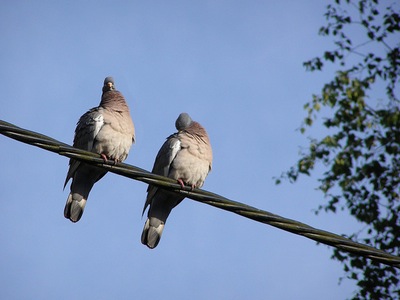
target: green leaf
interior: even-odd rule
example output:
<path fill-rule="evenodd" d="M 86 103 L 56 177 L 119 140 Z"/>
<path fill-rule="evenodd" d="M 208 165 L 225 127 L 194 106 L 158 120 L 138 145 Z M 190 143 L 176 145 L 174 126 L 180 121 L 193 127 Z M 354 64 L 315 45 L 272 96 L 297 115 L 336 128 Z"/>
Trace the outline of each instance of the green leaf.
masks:
<path fill-rule="evenodd" d="M 374 39 L 375 38 L 375 34 L 371 31 L 370 30 L 367 34 L 370 39 Z"/>
<path fill-rule="evenodd" d="M 315 111 L 319 111 L 321 107 L 321 106 L 317 101 L 315 104 L 314 102 L 313 108 Z"/>

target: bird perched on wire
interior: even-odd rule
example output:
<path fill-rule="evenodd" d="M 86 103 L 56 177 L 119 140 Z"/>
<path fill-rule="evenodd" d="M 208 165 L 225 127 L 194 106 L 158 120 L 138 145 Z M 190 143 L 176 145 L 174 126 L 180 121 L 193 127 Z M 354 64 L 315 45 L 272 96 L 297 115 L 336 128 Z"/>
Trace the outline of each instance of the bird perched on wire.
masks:
<path fill-rule="evenodd" d="M 101 101 L 99 106 L 91 109 L 81 116 L 77 124 L 74 137 L 73 146 L 77 148 L 97 153 L 106 161 L 112 160 L 116 163 L 124 161 L 127 157 L 132 144 L 135 142 L 135 131 L 128 106 L 123 95 L 115 89 L 114 80 L 112 77 L 106 77 L 103 84 Z M 108 172 L 103 169 L 72 159 L 70 159 L 68 172 L 65 181 L 64 188 L 70 179 L 72 178 L 69 195 L 64 210 L 64 216 L 73 222 L 79 221 L 82 215 L 90 192 L 94 184 Z"/>
<path fill-rule="evenodd" d="M 187 113 L 181 113 L 177 119 L 175 125 L 178 131 L 167 138 L 158 153 L 156 157 L 152 172 L 156 174 L 165 176 L 177 180 L 181 186 L 190 185 L 192 189 L 202 187 L 206 177 L 211 169 L 212 165 L 212 151 L 208 135 L 205 129 L 197 122 L 193 121 Z M 147 196 L 143 211 L 143 215 L 149 205 L 148 218 L 145 223 L 141 238 L 142 243 L 152 249 L 158 245 L 167 219 L 172 209 L 184 199 L 182 195 L 153 186 L 149 185 L 147 192 Z"/>

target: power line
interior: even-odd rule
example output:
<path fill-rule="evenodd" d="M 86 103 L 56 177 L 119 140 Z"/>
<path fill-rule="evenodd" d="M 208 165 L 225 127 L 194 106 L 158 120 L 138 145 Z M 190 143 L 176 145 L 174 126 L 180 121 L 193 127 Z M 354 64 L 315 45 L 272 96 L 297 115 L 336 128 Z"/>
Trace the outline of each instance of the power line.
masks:
<path fill-rule="evenodd" d="M 205 190 L 197 189 L 191 190 L 191 188 L 186 186 L 182 189 L 180 185 L 174 180 L 166 177 L 153 174 L 143 169 L 123 163 L 114 164 L 113 160 L 106 162 L 97 154 L 75 148 L 42 134 L 20 128 L 4 121 L 0 120 L 0 133 L 11 138 L 61 155 L 88 163 L 105 169 L 113 173 L 137 180 L 176 192 L 182 194 L 186 197 L 245 217 L 299 235 L 306 237 L 313 240 L 354 254 L 363 256 L 375 261 L 398 268 L 400 268 L 400 257 L 395 256 L 370 246 L 355 242 L 342 236 L 314 228 L 306 224 L 279 216 L 266 211 L 231 200 L 214 193 Z"/>

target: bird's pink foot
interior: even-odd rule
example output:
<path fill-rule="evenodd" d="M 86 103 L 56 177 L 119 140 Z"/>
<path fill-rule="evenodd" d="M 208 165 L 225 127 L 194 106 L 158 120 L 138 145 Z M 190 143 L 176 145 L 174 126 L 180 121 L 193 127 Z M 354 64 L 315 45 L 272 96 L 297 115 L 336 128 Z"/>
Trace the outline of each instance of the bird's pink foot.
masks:
<path fill-rule="evenodd" d="M 105 154 L 101 153 L 100 155 L 104 161 L 105 162 L 109 161 L 108 160 L 107 156 Z"/>
<path fill-rule="evenodd" d="M 178 179 L 177 182 L 181 185 L 182 189 L 184 188 L 185 184 L 182 179 Z"/>

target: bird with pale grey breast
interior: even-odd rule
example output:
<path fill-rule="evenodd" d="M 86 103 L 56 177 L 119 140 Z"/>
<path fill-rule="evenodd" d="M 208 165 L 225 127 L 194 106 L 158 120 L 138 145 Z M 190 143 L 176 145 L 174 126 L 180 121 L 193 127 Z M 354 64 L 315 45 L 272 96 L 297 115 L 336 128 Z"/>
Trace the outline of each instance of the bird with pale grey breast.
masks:
<path fill-rule="evenodd" d="M 197 122 L 192 120 L 190 116 L 186 113 L 181 113 L 175 123 L 177 132 L 169 136 L 159 151 L 156 157 L 152 172 L 156 174 L 165 176 L 176 180 L 181 186 L 188 185 L 193 189 L 202 187 L 207 176 L 212 166 L 212 150 L 208 135 L 205 129 Z M 142 243 L 152 249 L 158 245 L 167 219 L 172 209 L 180 203 L 185 197 L 179 194 L 149 185 L 147 192 L 147 196 L 143 211 L 143 215 L 149 205 L 148 218 L 145 223 L 141 238 Z"/>
<path fill-rule="evenodd" d="M 103 84 L 101 101 L 98 107 L 94 107 L 81 116 L 77 124 L 73 144 L 74 147 L 96 153 L 102 157 L 104 161 L 112 160 L 116 163 L 124 161 L 127 157 L 131 147 L 135 140 L 135 130 L 127 103 L 123 95 L 115 89 L 114 80 L 112 77 L 106 77 Z M 79 161 L 74 159 L 70 159 L 69 168 L 64 185 L 64 189 L 70 179 L 72 179 L 70 190 L 64 210 L 64 217 L 74 222 L 79 221 L 82 215 L 90 192 L 94 184 L 102 178 L 107 172 L 103 169 Z"/>

